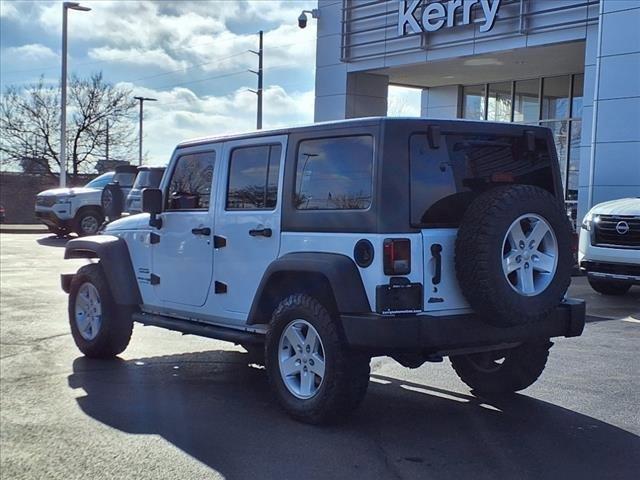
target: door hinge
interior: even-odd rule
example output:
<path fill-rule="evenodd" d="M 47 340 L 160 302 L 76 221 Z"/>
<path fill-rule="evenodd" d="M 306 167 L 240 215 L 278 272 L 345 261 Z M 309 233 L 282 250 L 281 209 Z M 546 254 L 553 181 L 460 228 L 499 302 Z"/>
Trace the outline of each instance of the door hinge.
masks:
<path fill-rule="evenodd" d="M 152 232 L 151 234 L 150 232 L 150 244 L 156 244 L 160 243 L 160 239 L 161 239 L 160 235 L 157 234 Z"/>
<path fill-rule="evenodd" d="M 224 282 L 215 281 L 214 286 L 214 292 L 217 294 L 227 293 L 227 284 L 223 283 Z"/>
<path fill-rule="evenodd" d="M 151 285 L 156 285 L 160 284 L 160 277 L 154 274 L 150 274 L 150 281 Z"/>
<path fill-rule="evenodd" d="M 227 242 L 225 237 L 214 235 L 214 248 L 221 248 L 226 247 Z"/>

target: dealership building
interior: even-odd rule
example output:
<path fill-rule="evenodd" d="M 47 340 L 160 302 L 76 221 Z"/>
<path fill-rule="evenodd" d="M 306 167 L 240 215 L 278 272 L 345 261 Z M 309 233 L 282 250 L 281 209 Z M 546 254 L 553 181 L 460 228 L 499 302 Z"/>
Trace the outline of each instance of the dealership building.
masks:
<path fill-rule="evenodd" d="M 318 0 L 318 9 L 315 120 L 320 121 L 368 116 L 387 115 L 389 85 L 420 88 L 420 115 L 429 118 L 454 118 L 543 125 L 552 129 L 556 142 L 568 209 L 581 219 L 591 205 L 611 199 L 640 195 L 640 0 Z"/>

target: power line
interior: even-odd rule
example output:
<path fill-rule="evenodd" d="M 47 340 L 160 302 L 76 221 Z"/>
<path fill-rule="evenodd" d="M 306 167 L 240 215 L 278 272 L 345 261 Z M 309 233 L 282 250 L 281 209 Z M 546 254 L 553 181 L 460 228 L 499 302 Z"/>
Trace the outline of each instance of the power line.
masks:
<path fill-rule="evenodd" d="M 194 49 L 202 46 L 213 45 L 219 46 L 238 40 L 238 38 L 221 41 L 216 41 L 216 40 L 195 44 L 189 46 L 172 48 L 171 53 L 178 51 Z M 31 71 L 56 70 L 60 68 L 58 64 L 57 66 L 43 67 L 37 67 L 26 69 L 11 70 L 3 71 L 3 74 L 21 73 Z M 112 60 L 95 60 L 95 61 L 79 63 L 75 65 L 77 67 L 112 62 Z M 137 54 L 119 59 L 117 61 L 123 61 L 135 59 L 140 57 L 143 55 L 137 52 Z M 163 48 L 162 50 L 166 52 Z"/>

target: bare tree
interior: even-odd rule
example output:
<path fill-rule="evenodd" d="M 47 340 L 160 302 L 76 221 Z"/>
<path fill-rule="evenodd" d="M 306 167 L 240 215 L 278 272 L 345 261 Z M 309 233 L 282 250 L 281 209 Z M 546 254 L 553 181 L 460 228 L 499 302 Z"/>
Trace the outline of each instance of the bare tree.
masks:
<path fill-rule="evenodd" d="M 135 155 L 136 135 L 133 120 L 136 103 L 129 89 L 117 87 L 105 81 L 100 72 L 85 79 L 72 77 L 68 89 L 67 161 L 68 167 L 73 176 L 93 171 L 97 161 L 106 158 L 108 137 L 109 158 L 127 160 Z M 59 170 L 60 87 L 46 84 L 42 79 L 37 83 L 23 90 L 10 85 L 0 99 L 0 147 L 2 167 L 21 165 L 24 170 L 35 170 L 55 176 Z"/>

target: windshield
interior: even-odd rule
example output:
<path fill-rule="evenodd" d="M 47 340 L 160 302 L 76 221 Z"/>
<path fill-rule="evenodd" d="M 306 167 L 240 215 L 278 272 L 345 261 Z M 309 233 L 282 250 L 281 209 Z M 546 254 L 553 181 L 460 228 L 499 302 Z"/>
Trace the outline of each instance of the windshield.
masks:
<path fill-rule="evenodd" d="M 114 172 L 107 172 L 97 177 L 89 182 L 84 186 L 87 188 L 94 188 L 101 189 L 105 187 L 112 179 L 114 175 Z"/>

